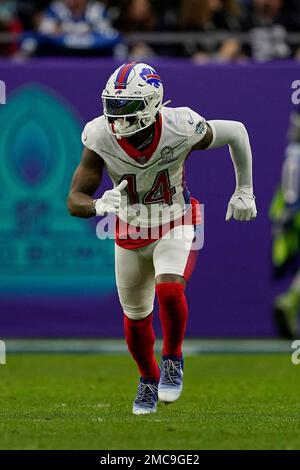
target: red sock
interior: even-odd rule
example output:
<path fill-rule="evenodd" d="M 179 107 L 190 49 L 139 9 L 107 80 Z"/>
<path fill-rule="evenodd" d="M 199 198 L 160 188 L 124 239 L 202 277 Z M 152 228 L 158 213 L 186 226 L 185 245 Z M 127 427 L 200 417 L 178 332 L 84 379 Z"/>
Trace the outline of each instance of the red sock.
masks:
<path fill-rule="evenodd" d="M 161 283 L 156 286 L 156 292 L 160 309 L 160 317 L 163 334 L 163 345 L 162 356 L 182 356 L 182 347 L 188 316 L 188 307 L 184 291 L 185 287 L 179 283 Z"/>
<path fill-rule="evenodd" d="M 144 319 L 138 320 L 133 320 L 124 315 L 124 319 L 125 337 L 129 351 L 137 364 L 141 376 L 145 379 L 159 381 L 160 373 L 155 357 L 154 352 L 155 335 L 152 324 L 152 313 Z"/>

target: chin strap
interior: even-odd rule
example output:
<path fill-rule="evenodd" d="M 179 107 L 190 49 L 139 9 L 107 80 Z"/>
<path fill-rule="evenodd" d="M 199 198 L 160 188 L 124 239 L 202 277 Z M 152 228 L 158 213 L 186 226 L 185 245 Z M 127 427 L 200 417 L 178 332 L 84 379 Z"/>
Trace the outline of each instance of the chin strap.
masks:
<path fill-rule="evenodd" d="M 116 133 L 116 137 L 118 140 L 122 138 L 122 134 L 119 132 L 122 130 L 126 130 L 130 132 L 130 130 L 136 130 L 136 125 L 129 126 L 131 125 L 125 120 L 124 119 L 122 123 L 118 120 L 117 119 L 114 123 L 114 128 Z M 134 129 L 131 129 L 132 128 Z"/>

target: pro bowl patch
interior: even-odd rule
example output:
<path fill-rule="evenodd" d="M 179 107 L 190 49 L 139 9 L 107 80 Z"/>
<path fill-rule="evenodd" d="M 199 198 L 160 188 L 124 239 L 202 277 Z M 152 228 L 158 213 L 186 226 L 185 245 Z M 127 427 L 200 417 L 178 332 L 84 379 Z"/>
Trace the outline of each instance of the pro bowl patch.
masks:
<path fill-rule="evenodd" d="M 173 162 L 173 161 L 177 160 L 178 156 L 174 156 L 174 150 L 173 148 L 169 146 L 166 146 L 162 148 L 161 153 L 161 160 L 158 164 L 160 165 Z"/>

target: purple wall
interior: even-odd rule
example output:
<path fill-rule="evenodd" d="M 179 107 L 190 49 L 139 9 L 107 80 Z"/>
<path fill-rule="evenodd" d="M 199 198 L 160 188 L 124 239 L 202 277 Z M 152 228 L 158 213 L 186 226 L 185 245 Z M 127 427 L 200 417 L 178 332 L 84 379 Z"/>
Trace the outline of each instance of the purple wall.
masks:
<path fill-rule="evenodd" d="M 254 157 L 254 177 L 259 216 L 252 224 L 224 223 L 226 207 L 234 187 L 234 172 L 227 149 L 197 152 L 190 156 L 186 166 L 187 180 L 191 191 L 205 206 L 205 246 L 199 257 L 198 265 L 188 287 L 190 314 L 188 332 L 189 336 L 274 336 L 270 312 L 270 304 L 276 288 L 271 281 L 269 256 L 270 242 L 270 227 L 268 219 L 268 208 L 280 173 L 283 153 L 286 143 L 286 133 L 291 107 L 291 83 L 299 77 L 299 66 L 294 63 L 259 65 L 219 65 L 195 66 L 184 61 L 161 61 L 153 64 L 158 69 L 165 86 L 165 99 L 172 99 L 172 106 L 190 106 L 208 119 L 229 119 L 242 121 L 249 131 Z M 13 336 L 118 336 L 122 334 L 122 315 L 115 293 L 111 293 L 106 297 L 79 291 L 75 294 L 68 291 L 58 294 L 45 290 L 38 293 L 31 290 L 23 294 L 19 292 L 2 292 L 0 303 L 0 337 Z M 43 60 L 23 64 L 0 62 L 0 79 L 6 82 L 9 102 L 11 93 L 28 82 L 38 83 L 51 89 L 71 104 L 85 122 L 101 112 L 100 93 L 107 77 L 118 64 L 114 62 L 105 60 L 83 61 L 70 60 L 65 61 Z M 64 181 L 67 188 L 70 181 Z M 92 230 L 90 237 L 96 236 Z M 102 270 L 99 265 L 99 277 Z"/>

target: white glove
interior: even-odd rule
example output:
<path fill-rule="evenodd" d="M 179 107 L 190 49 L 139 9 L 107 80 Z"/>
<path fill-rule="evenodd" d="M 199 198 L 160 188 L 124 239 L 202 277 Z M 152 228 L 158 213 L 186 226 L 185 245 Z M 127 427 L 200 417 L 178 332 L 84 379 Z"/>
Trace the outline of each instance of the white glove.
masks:
<path fill-rule="evenodd" d="M 255 219 L 257 215 L 257 211 L 255 201 L 255 197 L 253 194 L 253 189 L 248 187 L 242 187 L 237 189 L 231 198 L 228 205 L 228 209 L 226 215 L 226 221 L 229 221 L 232 217 L 238 221 L 249 221 Z"/>
<path fill-rule="evenodd" d="M 109 213 L 117 213 L 120 207 L 121 203 L 121 191 L 127 186 L 128 182 L 127 180 L 123 180 L 120 184 L 111 190 L 106 191 L 101 198 L 96 200 L 95 205 L 96 216 L 102 216 Z"/>

